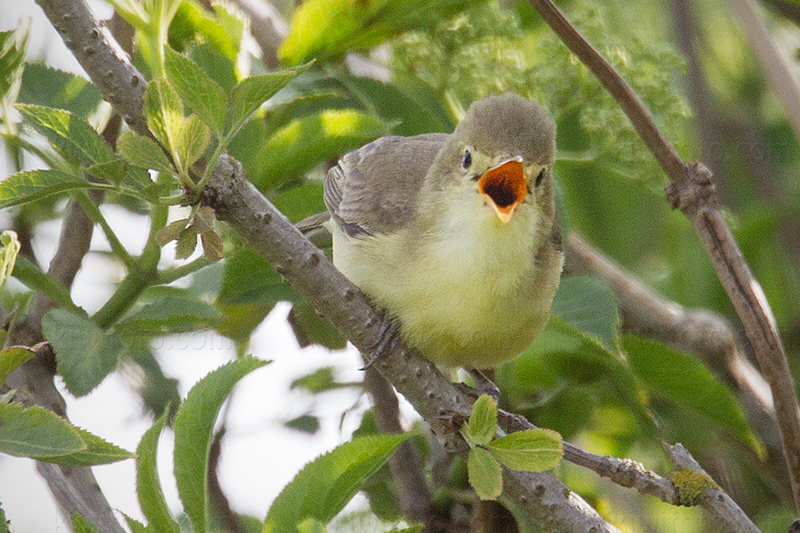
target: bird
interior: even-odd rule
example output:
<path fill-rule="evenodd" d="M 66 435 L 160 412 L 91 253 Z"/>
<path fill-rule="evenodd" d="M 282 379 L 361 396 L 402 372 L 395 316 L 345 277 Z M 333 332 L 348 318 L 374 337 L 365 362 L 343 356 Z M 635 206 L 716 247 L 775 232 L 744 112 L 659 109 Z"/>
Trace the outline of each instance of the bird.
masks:
<path fill-rule="evenodd" d="M 385 313 L 384 341 L 394 334 L 442 368 L 488 369 L 517 356 L 539 335 L 548 320 L 564 262 L 554 196 L 555 122 L 543 106 L 514 93 L 506 93 L 474 101 L 452 134 L 432 133 L 409 137 L 385 136 L 343 156 L 326 174 L 324 200 L 330 216 L 328 227 L 333 236 L 333 264 Z M 379 346 L 369 364 L 382 354 Z"/>

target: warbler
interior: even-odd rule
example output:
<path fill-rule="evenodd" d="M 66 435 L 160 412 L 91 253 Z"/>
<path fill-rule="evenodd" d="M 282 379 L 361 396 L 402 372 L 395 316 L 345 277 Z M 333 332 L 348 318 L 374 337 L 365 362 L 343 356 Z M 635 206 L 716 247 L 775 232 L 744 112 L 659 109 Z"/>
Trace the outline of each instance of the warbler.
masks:
<path fill-rule="evenodd" d="M 330 215 L 334 264 L 378 306 L 382 308 L 405 342 L 440 367 L 489 368 L 519 355 L 543 329 L 550 315 L 553 297 L 561 275 L 563 255 L 554 199 L 555 122 L 543 107 L 514 93 L 488 97 L 473 103 L 452 134 L 427 134 L 410 137 L 386 136 L 345 155 L 327 174 L 323 197 Z"/>

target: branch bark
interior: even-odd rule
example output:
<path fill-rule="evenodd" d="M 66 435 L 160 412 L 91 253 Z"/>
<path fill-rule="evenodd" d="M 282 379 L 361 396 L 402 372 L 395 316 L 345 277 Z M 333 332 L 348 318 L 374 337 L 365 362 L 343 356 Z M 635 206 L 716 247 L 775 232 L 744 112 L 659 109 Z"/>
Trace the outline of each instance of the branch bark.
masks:
<path fill-rule="evenodd" d="M 747 518 L 735 502 L 721 489 L 707 486 L 703 491 L 705 495 L 701 500 L 700 505 L 717 516 L 725 526 L 725 530 L 734 533 L 760 533 L 759 529 Z M 665 450 L 671 462 L 680 468 L 687 468 L 699 474 L 708 475 L 684 447 L 679 443 L 674 445 L 664 445 Z"/>
<path fill-rule="evenodd" d="M 780 340 L 771 310 L 760 286 L 753 276 L 720 210 L 715 194 L 711 173 L 700 163 L 687 165 L 681 160 L 674 148 L 658 129 L 651 114 L 639 97 L 603 56 L 576 30 L 550 0 L 529 0 L 529 2 L 565 43 L 595 75 L 627 114 L 634 127 L 671 181 L 667 188 L 667 198 L 673 208 L 680 209 L 691 222 L 710 259 L 719 279 L 726 291 L 744 327 L 745 333 L 753 348 L 764 376 L 770 385 L 786 458 L 795 506 L 800 510 L 800 408 L 783 346 Z"/>

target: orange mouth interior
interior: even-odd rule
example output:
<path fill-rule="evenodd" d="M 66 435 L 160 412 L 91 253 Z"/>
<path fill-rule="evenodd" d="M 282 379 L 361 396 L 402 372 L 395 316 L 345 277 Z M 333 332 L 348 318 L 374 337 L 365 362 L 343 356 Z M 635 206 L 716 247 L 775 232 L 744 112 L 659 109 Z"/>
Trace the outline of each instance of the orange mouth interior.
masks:
<path fill-rule="evenodd" d="M 523 169 L 522 162 L 519 157 L 505 162 L 487 171 L 480 179 L 478 183 L 478 190 L 490 204 L 499 218 L 504 223 L 508 223 L 516 206 L 524 200 L 527 194 L 527 185 Z"/>

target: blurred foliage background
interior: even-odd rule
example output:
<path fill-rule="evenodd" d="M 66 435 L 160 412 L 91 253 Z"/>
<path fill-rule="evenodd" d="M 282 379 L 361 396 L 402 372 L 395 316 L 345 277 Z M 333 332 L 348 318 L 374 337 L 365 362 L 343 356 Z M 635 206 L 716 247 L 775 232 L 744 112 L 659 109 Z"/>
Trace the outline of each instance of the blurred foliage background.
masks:
<path fill-rule="evenodd" d="M 276 57 L 284 67 L 315 63 L 272 98 L 228 145 L 228 151 L 242 163 L 251 181 L 294 222 L 324 210 L 321 181 L 328 166 L 339 156 L 383 135 L 450 132 L 473 100 L 510 90 L 542 102 L 557 119 L 559 152 L 556 168 L 564 233 L 575 230 L 658 293 L 682 305 L 716 311 L 740 330 L 735 314 L 689 222 L 664 201 L 666 179 L 614 101 L 525 1 L 423 0 L 374 1 L 310 0 L 301 4 L 276 0 L 271 4 L 290 26 Z M 739 244 L 770 302 L 797 380 L 800 363 L 800 146 L 780 100 L 766 80 L 728 3 L 708 0 L 686 1 L 565 0 L 557 3 L 581 32 L 614 64 L 652 110 L 660 127 L 685 160 L 703 160 L 715 174 L 717 189 Z M 670 470 L 659 442 L 682 442 L 765 531 L 785 531 L 791 514 L 789 483 L 776 469 L 765 467 L 767 437 L 742 406 L 729 377 L 711 371 L 708 363 L 640 338 L 621 334 L 615 298 L 605 283 L 580 277 L 564 279 L 549 328 L 521 358 L 498 370 L 502 405 L 594 452 L 632 458 L 661 473 Z M 220 225 L 226 257 L 220 263 L 196 258 L 184 272 L 191 281 L 181 287 L 155 284 L 143 290 L 115 325 L 127 348 L 121 360 L 146 376 L 139 388 L 148 411 L 159 415 L 168 403 L 178 405 L 176 385 L 163 375 L 148 343 L 161 334 L 211 328 L 236 341 L 240 353 L 246 353 L 250 335 L 279 300 L 294 303 L 289 319 L 301 344 L 342 348 L 345 341 L 240 238 Z M 169 26 L 168 45 L 197 63 L 226 93 L 246 77 L 269 72 L 276 53 L 242 38 L 269 27 L 242 3 L 225 4 L 181 1 Z M 673 507 L 599 479 L 595 474 L 565 463 L 556 473 L 625 531 L 716 531 L 701 510 Z M 93 86 L 76 77 L 28 63 L 17 97 L 5 102 L 6 146 L 21 171 L 24 146 L 14 140 L 34 133 L 8 109 L 13 101 L 68 109 L 102 130 L 110 115 Z M 457 458 L 444 468 L 421 438 L 438 513 L 452 518 L 474 503 L 464 496 L 464 468 Z M 800 39 L 795 2 L 771 0 L 760 6 L 781 51 L 794 58 Z M 63 205 L 49 198 L 15 208 L 12 224 L 23 240 L 42 222 L 62 215 Z M 387 468 L 365 486 L 374 514 L 389 521 L 400 518 Z M 163 75 L 147 25 L 138 25 L 133 63 L 149 78 Z M 323 368 L 291 385 L 312 395 L 359 384 L 339 383 L 331 369 Z M 153 209 L 143 198 L 110 191 L 103 200 L 142 214 Z M 312 437 L 320 423 L 311 413 L 286 423 Z M 3 305 L 25 304 L 31 293 L 4 292 Z M 153 324 L 141 304 L 158 304 L 164 320 Z M 161 181 L 161 192 L 181 193 L 178 182 Z M 375 424 L 368 413 L 359 432 L 375 433 Z M 129 2 L 111 1 L 130 22 Z"/>

